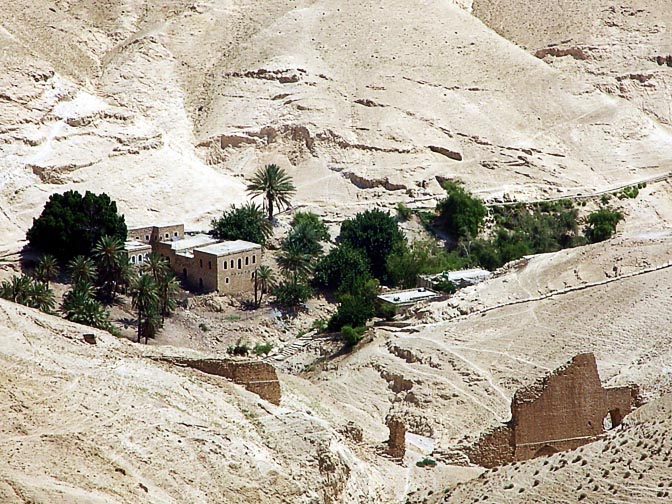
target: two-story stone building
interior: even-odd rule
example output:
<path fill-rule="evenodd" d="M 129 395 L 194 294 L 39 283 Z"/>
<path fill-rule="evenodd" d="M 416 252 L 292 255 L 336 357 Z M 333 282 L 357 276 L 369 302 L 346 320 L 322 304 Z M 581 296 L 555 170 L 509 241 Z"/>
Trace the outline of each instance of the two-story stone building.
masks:
<path fill-rule="evenodd" d="M 176 225 L 129 228 L 129 240 L 126 244 L 126 249 L 133 264 L 139 264 L 145 260 L 149 250 L 166 258 L 171 268 L 185 284 L 188 288 L 200 292 L 242 293 L 252 291 L 254 287 L 254 277 L 256 269 L 260 265 L 262 251 L 261 246 L 255 243 L 239 240 L 222 242 L 208 235 L 200 234 L 185 236 L 184 225 Z"/>

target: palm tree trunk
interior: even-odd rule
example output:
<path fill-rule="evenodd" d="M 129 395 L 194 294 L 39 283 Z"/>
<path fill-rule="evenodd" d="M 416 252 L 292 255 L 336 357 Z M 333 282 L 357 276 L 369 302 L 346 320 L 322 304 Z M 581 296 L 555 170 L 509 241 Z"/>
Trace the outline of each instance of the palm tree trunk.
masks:
<path fill-rule="evenodd" d="M 268 207 L 268 215 L 269 220 L 272 220 L 273 216 L 273 200 L 271 196 L 272 195 L 267 195 Z"/>
<path fill-rule="evenodd" d="M 137 343 L 140 343 L 141 341 L 142 329 L 142 312 L 139 308 L 138 313 L 138 338 Z"/>

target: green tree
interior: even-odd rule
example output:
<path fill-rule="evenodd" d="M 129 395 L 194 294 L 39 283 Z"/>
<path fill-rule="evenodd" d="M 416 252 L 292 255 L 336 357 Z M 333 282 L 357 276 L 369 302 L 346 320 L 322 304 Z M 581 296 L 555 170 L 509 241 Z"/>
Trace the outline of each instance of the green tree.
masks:
<path fill-rule="evenodd" d="M 440 227 L 458 238 L 476 238 L 487 214 L 487 210 L 482 201 L 469 193 L 460 184 L 453 182 L 444 182 L 443 186 L 447 193 L 447 197 L 438 203 L 437 210 L 439 216 L 437 220 Z"/>
<path fill-rule="evenodd" d="M 112 236 L 103 236 L 97 243 L 93 251 L 98 270 L 99 277 L 99 281 L 107 298 L 111 300 L 114 298 L 118 284 L 120 280 L 120 273 L 123 263 L 122 257 L 125 255 L 123 249 L 123 244 L 120 239 Z"/>
<path fill-rule="evenodd" d="M 310 222 L 300 222 L 293 227 L 283 241 L 283 249 L 291 248 L 296 248 L 302 251 L 311 258 L 311 261 L 321 255 L 323 251 L 319 232 Z"/>
<path fill-rule="evenodd" d="M 253 203 L 247 203 L 240 207 L 233 206 L 229 209 L 223 212 L 222 218 L 211 220 L 211 229 L 210 234 L 218 239 L 227 240 L 243 240 L 253 242 L 264 246 L 269 237 L 273 234 L 272 227 L 270 223 L 266 218 L 262 209 L 257 205 Z"/>
<path fill-rule="evenodd" d="M 373 276 L 382 281 L 387 281 L 386 261 L 388 257 L 397 246 L 405 241 L 404 235 L 399 228 L 396 220 L 386 212 L 374 208 L 358 214 L 353 218 L 345 221 L 341 224 L 340 241 L 362 251 L 368 259 Z"/>
<path fill-rule="evenodd" d="M 606 240 L 612 237 L 616 230 L 618 223 L 624 218 L 621 212 L 607 208 L 603 208 L 589 214 L 587 219 L 586 236 L 591 243 L 594 243 Z"/>
<path fill-rule="evenodd" d="M 332 248 L 329 253 L 321 258 L 317 264 L 315 271 L 314 281 L 317 285 L 325 287 L 333 291 L 338 291 L 347 292 L 352 291 L 357 280 L 361 278 L 371 278 L 370 267 L 367 259 L 362 251 L 354 248 L 348 243 L 341 243 L 336 247 Z"/>
<path fill-rule="evenodd" d="M 99 301 L 95 299 L 93 285 L 85 280 L 80 280 L 74 284 L 72 289 L 65 294 L 61 307 L 61 310 L 65 318 L 74 322 L 93 327 L 105 330 L 110 330 L 111 326 L 108 313 L 104 306 Z"/>
<path fill-rule="evenodd" d="M 330 319 L 329 324 L 329 329 L 341 331 L 342 327 L 348 325 L 352 327 L 358 327 L 363 326 L 376 314 L 376 300 L 379 290 L 378 280 L 369 278 L 370 279 L 361 279 L 355 284 L 350 292 L 343 293 L 339 295 L 339 305 L 337 311 Z"/>
<path fill-rule="evenodd" d="M 67 270 L 72 284 L 76 284 L 80 282 L 84 282 L 93 283 L 96 278 L 96 266 L 92 260 L 82 255 L 79 255 L 70 260 L 67 265 Z"/>
<path fill-rule="evenodd" d="M 407 288 L 416 286 L 418 275 L 438 273 L 449 270 L 461 269 L 470 265 L 470 259 L 462 256 L 456 251 L 448 251 L 438 246 L 436 242 L 432 240 L 416 241 L 409 246 L 403 244 L 397 247 L 388 257 L 387 263 L 388 277 L 391 284 Z"/>
<path fill-rule="evenodd" d="M 36 308 L 47 313 L 52 313 L 56 305 L 54 293 L 48 285 L 27 275 L 15 276 L 7 281 L 3 281 L 0 285 L 0 297 L 32 308 Z"/>
<path fill-rule="evenodd" d="M 301 304 L 304 303 L 312 296 L 313 292 L 309 285 L 299 281 L 296 281 L 286 278 L 280 282 L 275 284 L 272 291 L 276 301 L 280 305 L 289 308 L 295 308 Z"/>
<path fill-rule="evenodd" d="M 316 213 L 309 211 L 296 211 L 293 217 L 292 223 L 292 227 L 303 225 L 313 228 L 318 241 L 326 242 L 330 241 L 330 237 L 328 229 L 326 225 L 323 221 Z"/>
<path fill-rule="evenodd" d="M 141 341 L 141 337 L 145 336 L 145 343 L 155 333 L 159 308 L 159 298 L 157 284 L 150 274 L 142 273 L 131 283 L 131 288 L 132 306 L 137 310 L 138 316 L 138 343 Z"/>
<path fill-rule="evenodd" d="M 293 242 L 289 242 L 283 247 L 278 256 L 277 261 L 283 273 L 291 277 L 295 283 L 300 279 L 305 279 L 311 273 L 311 266 L 312 256 L 305 252 L 301 244 Z"/>
<path fill-rule="evenodd" d="M 255 271 L 254 281 L 255 297 L 255 306 L 258 308 L 261 304 L 264 294 L 268 292 L 273 286 L 275 281 L 275 274 L 271 268 L 265 265 L 261 265 Z"/>
<path fill-rule="evenodd" d="M 36 267 L 34 275 L 37 280 L 44 283 L 48 286 L 50 281 L 58 275 L 60 270 L 56 258 L 50 254 L 45 254 L 40 259 Z"/>
<path fill-rule="evenodd" d="M 268 219 L 272 220 L 274 212 L 274 204 L 279 208 L 290 205 L 289 198 L 295 194 L 295 187 L 291 178 L 285 170 L 274 164 L 269 164 L 256 171 L 247 187 L 247 192 L 254 197 L 262 195 L 265 197 L 268 214 Z"/>
<path fill-rule="evenodd" d="M 52 194 L 46 204 L 41 214 L 33 223 L 27 234 L 27 238 L 31 246 L 45 253 L 51 254 L 64 263 L 78 255 L 89 256 L 98 240 L 105 235 L 115 237 L 121 240 L 126 240 L 127 228 L 123 216 L 118 214 L 116 204 L 105 193 L 98 195 L 87 191 L 83 197 L 78 191 L 68 191 L 62 194 Z"/>

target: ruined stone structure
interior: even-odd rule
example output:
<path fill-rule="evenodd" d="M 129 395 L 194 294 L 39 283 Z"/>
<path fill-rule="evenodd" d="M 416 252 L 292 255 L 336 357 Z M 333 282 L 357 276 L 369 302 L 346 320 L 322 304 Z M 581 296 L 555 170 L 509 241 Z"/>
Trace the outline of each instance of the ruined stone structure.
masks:
<path fill-rule="evenodd" d="M 387 453 L 394 458 L 403 459 L 405 454 L 406 444 L 405 436 L 406 434 L 406 428 L 403 422 L 393 415 L 393 416 L 388 417 L 386 424 L 390 432 L 390 436 L 387 442 L 388 446 Z"/>
<path fill-rule="evenodd" d="M 198 359 L 178 357 L 164 357 L 156 359 L 179 366 L 192 368 L 208 374 L 224 377 L 258 395 L 262 398 L 279 406 L 281 397 L 281 389 L 275 368 L 269 364 L 259 361 L 244 361 L 228 359 Z"/>
<path fill-rule="evenodd" d="M 471 462 L 486 467 L 490 467 L 573 449 L 595 440 L 608 429 L 620 425 L 622 418 L 641 403 L 637 385 L 614 388 L 602 388 L 594 355 L 588 353 L 575 356 L 571 361 L 529 386 L 516 391 L 512 401 L 510 421 L 483 434 L 477 441 L 464 450 Z"/>
<path fill-rule="evenodd" d="M 200 292 L 243 293 L 254 289 L 254 276 L 261 259 L 261 245 L 240 240 L 222 242 L 204 234 L 185 236 L 184 225 L 178 225 L 131 228 L 128 233 L 131 240 L 126 242 L 125 248 L 132 264 L 140 264 L 146 260 L 150 252 L 158 253 L 167 260 L 171 268 L 190 289 Z"/>

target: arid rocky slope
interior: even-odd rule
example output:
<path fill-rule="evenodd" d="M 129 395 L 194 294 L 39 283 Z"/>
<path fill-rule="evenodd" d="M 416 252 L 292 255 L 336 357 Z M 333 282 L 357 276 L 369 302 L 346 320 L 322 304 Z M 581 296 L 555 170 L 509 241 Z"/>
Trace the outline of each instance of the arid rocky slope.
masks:
<path fill-rule="evenodd" d="M 2 77 L 0 82 L 2 230 L 4 249 L 21 237 L 50 192 L 73 188 L 109 191 L 132 221 L 184 218 L 193 226 L 203 226 L 222 208 L 245 199 L 242 177 L 270 159 L 287 167 L 299 184 L 298 204 L 322 205 L 324 213 L 347 214 L 371 203 L 429 198 L 441 193 L 435 177 L 458 177 L 485 196 L 537 197 L 605 188 L 670 170 L 671 136 L 662 119 L 639 103 L 602 90 L 581 72 L 553 67 L 495 33 L 465 9 L 471 6 L 460 2 L 343 2 L 275 0 L 261 4 L 247 1 L 162 2 L 128 1 L 84 2 L 15 0 L 5 6 L 0 33 Z M 649 61 L 657 75 L 669 67 Z M 656 19 L 661 41 L 667 34 Z M 640 64 L 626 57 L 620 64 Z M 476 4 L 477 14 L 489 6 Z M 640 32 L 654 29 L 643 23 Z"/>

